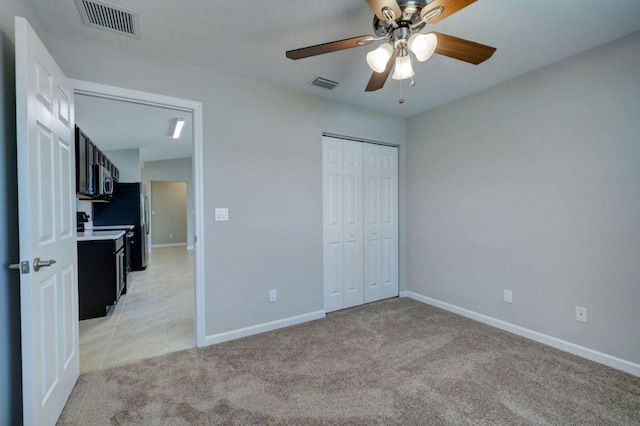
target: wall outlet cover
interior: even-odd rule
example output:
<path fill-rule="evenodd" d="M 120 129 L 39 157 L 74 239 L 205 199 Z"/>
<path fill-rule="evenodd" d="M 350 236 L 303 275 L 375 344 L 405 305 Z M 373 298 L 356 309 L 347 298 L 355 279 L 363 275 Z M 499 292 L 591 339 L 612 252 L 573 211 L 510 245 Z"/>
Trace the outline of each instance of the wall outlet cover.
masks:
<path fill-rule="evenodd" d="M 512 295 L 512 291 L 510 290 L 504 290 L 504 301 L 508 303 L 512 303 L 513 301 Z"/>
<path fill-rule="evenodd" d="M 575 317 L 576 321 L 584 323 L 587 323 L 587 308 L 575 306 Z"/>

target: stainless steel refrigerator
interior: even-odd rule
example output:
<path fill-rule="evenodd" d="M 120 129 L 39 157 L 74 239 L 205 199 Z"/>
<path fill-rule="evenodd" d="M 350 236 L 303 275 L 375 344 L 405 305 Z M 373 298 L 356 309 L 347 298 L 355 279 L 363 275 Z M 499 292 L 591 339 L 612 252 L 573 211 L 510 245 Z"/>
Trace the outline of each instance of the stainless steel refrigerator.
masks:
<path fill-rule="evenodd" d="M 147 267 L 148 261 L 148 257 L 147 242 L 149 230 L 148 200 L 146 195 L 142 191 L 142 183 L 122 183 L 116 182 L 114 186 L 113 197 L 110 203 L 93 203 L 93 224 L 100 226 L 134 225 L 134 236 L 131 242 L 131 266 L 132 270 L 143 270 Z"/>

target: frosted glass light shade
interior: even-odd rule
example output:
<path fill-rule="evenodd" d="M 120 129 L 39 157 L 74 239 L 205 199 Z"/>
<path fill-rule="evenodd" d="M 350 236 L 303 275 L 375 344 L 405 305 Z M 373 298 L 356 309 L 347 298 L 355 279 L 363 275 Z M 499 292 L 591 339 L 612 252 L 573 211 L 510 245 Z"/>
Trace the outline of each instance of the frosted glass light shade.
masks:
<path fill-rule="evenodd" d="M 437 46 L 437 36 L 431 32 L 427 34 L 414 34 L 409 38 L 408 43 L 408 47 L 415 55 L 419 62 L 423 62 L 430 58 L 435 50 Z"/>
<path fill-rule="evenodd" d="M 392 78 L 396 80 L 401 80 L 409 78 L 413 76 L 414 74 L 411 64 L 410 54 L 405 55 L 407 56 L 397 57 L 396 60 L 394 72 Z"/>
<path fill-rule="evenodd" d="M 386 68 L 386 66 L 393 53 L 393 47 L 388 43 L 384 43 L 376 49 L 370 52 L 366 55 L 366 59 L 368 64 L 372 70 L 379 73 L 383 72 Z"/>

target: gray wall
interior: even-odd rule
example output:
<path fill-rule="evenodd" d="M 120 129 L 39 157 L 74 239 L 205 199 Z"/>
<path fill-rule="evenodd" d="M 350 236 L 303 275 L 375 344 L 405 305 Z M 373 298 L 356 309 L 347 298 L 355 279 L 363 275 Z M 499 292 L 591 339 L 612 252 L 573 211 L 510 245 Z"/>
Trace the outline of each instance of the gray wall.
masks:
<path fill-rule="evenodd" d="M 181 158 L 177 159 L 146 162 L 142 171 L 143 184 L 149 194 L 150 181 L 176 181 L 185 182 L 187 186 L 187 247 L 191 249 L 194 247 L 194 238 L 195 234 L 194 227 L 194 208 L 193 173 L 192 158 Z M 148 245 L 150 248 L 151 241 Z"/>
<path fill-rule="evenodd" d="M 187 242 L 187 191 L 186 182 L 172 182 L 152 181 L 150 186 L 151 222 L 151 241 L 153 245 L 179 244 Z"/>
<path fill-rule="evenodd" d="M 640 363 L 640 308 L 640 64 L 640 32 L 513 80 L 477 94 L 408 119 L 409 158 L 409 290 L 436 299 L 636 363 Z M 574 306 L 588 307 L 588 325 L 574 321 Z M 503 289 L 513 290 L 513 304 L 503 303 Z"/>
<path fill-rule="evenodd" d="M 9 271 L 7 267 L 9 263 L 19 261 L 17 194 L 16 139 L 15 116 L 15 86 L 14 45 L 1 29 L 0 34 L 0 425 L 16 425 L 22 422 L 21 356 L 20 325 L 20 284 L 18 271 Z"/>
<path fill-rule="evenodd" d="M 141 172 L 142 166 L 140 153 L 140 149 L 137 148 L 133 149 L 128 149 L 105 151 L 104 152 L 111 162 L 117 166 L 119 170 L 120 182 L 124 182 L 133 183 L 142 181 L 142 176 Z"/>
<path fill-rule="evenodd" d="M 205 289 L 205 334 L 210 335 L 317 311 L 323 309 L 322 286 L 322 221 L 321 136 L 324 131 L 405 145 L 407 120 L 349 106 L 193 66 L 119 54 L 110 46 L 57 33 L 45 41 L 64 71 L 73 78 L 194 100 L 203 101 L 204 143 L 204 265 L 206 278 Z M 406 210 L 401 203 L 400 218 L 401 257 L 405 256 Z M 215 222 L 212 213 L 215 207 L 229 207 L 230 222 Z M 400 148 L 401 188 L 406 184 L 404 146 Z M 269 303 L 269 288 L 278 288 L 278 303 Z M 400 276 L 401 289 L 404 275 Z"/>

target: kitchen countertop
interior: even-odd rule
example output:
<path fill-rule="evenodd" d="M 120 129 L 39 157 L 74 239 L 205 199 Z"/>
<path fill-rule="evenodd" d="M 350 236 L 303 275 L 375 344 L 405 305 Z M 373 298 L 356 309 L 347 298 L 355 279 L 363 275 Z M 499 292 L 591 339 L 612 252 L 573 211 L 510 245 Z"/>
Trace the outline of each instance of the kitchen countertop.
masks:
<path fill-rule="evenodd" d="M 132 230 L 134 229 L 134 225 L 123 224 L 121 225 L 101 225 L 95 226 L 95 225 L 91 228 L 95 231 L 112 230 L 124 230 L 122 229 Z"/>
<path fill-rule="evenodd" d="M 125 235 L 126 231 L 122 230 L 85 230 L 85 232 L 77 232 L 77 240 L 80 241 L 106 240 L 114 240 L 124 235 Z"/>

